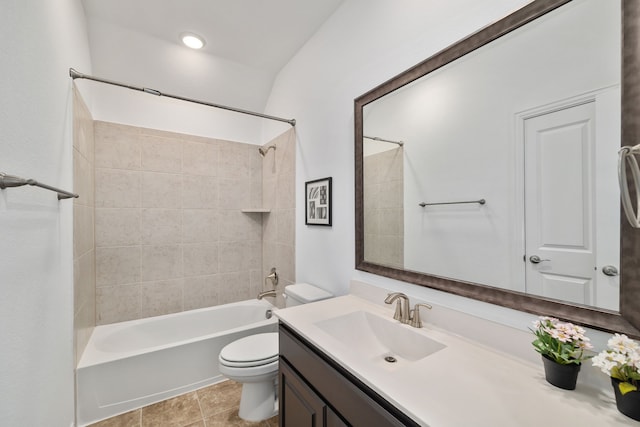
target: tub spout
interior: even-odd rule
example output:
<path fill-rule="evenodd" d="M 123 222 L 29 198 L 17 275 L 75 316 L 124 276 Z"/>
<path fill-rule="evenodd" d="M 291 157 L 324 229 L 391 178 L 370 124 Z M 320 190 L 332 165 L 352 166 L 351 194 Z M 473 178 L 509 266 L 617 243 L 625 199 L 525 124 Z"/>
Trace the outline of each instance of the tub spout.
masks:
<path fill-rule="evenodd" d="M 260 300 L 265 297 L 276 297 L 277 295 L 276 290 L 268 290 L 266 291 L 260 292 L 257 297 L 258 300 Z"/>

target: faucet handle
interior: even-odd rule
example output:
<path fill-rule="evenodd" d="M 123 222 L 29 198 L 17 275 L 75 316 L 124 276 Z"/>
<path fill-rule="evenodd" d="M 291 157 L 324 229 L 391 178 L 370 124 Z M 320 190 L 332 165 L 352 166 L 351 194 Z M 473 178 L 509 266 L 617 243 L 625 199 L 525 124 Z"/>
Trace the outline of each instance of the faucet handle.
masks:
<path fill-rule="evenodd" d="M 420 313 L 419 308 L 422 306 L 432 310 L 432 306 L 428 304 L 422 303 L 417 303 L 411 311 L 412 314 L 410 322 L 410 326 L 418 328 L 422 328 L 422 323 L 420 317 Z"/>

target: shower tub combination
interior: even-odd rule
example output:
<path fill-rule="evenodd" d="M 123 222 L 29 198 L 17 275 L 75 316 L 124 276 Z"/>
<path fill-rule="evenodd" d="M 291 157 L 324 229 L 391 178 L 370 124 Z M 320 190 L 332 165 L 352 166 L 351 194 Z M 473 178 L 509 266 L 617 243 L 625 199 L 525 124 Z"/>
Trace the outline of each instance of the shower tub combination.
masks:
<path fill-rule="evenodd" d="M 218 354 L 225 345 L 242 337 L 258 333 L 277 331 L 277 319 L 270 316 L 275 307 L 266 300 L 248 300 L 219 306 L 95 327 L 93 332 L 76 370 L 77 392 L 77 424 L 82 426 L 219 382 L 224 379 L 218 368 Z"/>

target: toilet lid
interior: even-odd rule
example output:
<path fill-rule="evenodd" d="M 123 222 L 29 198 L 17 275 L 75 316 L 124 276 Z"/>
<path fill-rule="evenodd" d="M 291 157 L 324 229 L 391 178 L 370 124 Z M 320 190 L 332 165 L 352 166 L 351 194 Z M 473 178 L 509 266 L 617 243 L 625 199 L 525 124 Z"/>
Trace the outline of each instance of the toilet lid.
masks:
<path fill-rule="evenodd" d="M 279 350 L 278 343 L 278 332 L 264 333 L 252 335 L 237 340 L 225 346 L 221 351 L 218 359 L 225 364 L 231 366 L 251 366 L 267 364 L 278 360 L 278 354 Z"/>

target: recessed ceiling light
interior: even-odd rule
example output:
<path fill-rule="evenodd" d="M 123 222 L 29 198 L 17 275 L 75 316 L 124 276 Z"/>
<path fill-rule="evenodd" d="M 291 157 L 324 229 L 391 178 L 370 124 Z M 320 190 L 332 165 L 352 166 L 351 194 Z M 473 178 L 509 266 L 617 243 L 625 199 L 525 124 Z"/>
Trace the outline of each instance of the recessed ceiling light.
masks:
<path fill-rule="evenodd" d="M 184 45 L 190 48 L 195 49 L 200 49 L 206 44 L 203 38 L 193 33 L 182 33 L 180 37 Z"/>

